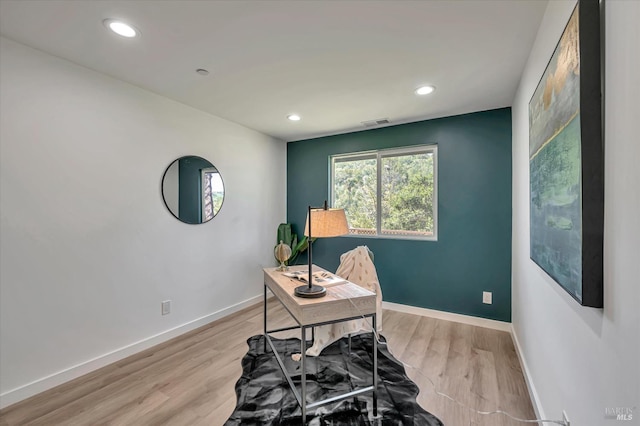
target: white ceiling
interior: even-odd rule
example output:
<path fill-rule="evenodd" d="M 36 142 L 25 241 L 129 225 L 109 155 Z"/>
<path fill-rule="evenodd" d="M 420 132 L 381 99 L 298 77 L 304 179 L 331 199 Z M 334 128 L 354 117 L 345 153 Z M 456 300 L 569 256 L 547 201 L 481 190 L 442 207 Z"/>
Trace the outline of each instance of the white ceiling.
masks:
<path fill-rule="evenodd" d="M 127 0 L 0 0 L 0 33 L 12 39 L 286 141 L 291 141 L 363 129 L 361 122 L 387 117 L 393 124 L 510 106 L 547 3 L 543 0 L 355 1 L 221 1 Z M 137 39 L 125 39 L 109 32 L 101 22 L 107 18 L 120 18 L 134 24 L 143 34 Z M 438 87 L 432 95 L 417 97 L 412 91 L 424 83 Z M 303 116 L 300 122 L 290 122 L 285 116 L 294 112 Z M 206 78 L 194 72 L 199 67 L 211 72 Z"/>

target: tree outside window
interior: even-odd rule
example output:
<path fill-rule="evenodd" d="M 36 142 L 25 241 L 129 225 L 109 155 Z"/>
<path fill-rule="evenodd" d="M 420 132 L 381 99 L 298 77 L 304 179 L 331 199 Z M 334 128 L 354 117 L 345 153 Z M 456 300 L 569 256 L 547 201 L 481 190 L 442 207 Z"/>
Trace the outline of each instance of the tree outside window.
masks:
<path fill-rule="evenodd" d="M 436 240 L 437 218 L 437 145 L 417 147 L 333 156 L 331 160 L 332 165 L 331 184 L 333 207 L 344 208 L 349 222 L 350 234 L 389 237 L 431 239 Z"/>

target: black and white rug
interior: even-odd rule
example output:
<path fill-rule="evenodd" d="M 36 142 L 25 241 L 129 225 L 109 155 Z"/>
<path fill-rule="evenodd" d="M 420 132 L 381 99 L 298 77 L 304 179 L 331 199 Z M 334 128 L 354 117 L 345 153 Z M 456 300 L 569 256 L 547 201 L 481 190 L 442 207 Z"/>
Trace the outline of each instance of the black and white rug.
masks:
<path fill-rule="evenodd" d="M 366 425 L 443 426 L 442 422 L 419 406 L 416 401 L 419 389 L 406 375 L 403 365 L 390 355 L 385 345 L 378 345 L 378 419 L 372 419 L 372 393 L 368 392 L 342 401 L 321 406 L 307 412 L 307 424 L 315 426 Z M 301 410 L 271 350 L 264 351 L 264 336 L 258 335 L 248 339 L 249 350 L 242 360 L 243 374 L 236 384 L 237 406 L 224 426 L 247 425 L 301 425 Z M 320 357 L 307 357 L 307 381 L 308 401 L 315 401 L 371 385 L 372 347 L 372 334 L 352 336 L 352 348 L 349 354 L 347 338 L 343 338 L 324 349 Z M 296 384 L 300 385 L 300 363 L 292 360 L 290 355 L 300 352 L 300 339 L 271 339 Z"/>

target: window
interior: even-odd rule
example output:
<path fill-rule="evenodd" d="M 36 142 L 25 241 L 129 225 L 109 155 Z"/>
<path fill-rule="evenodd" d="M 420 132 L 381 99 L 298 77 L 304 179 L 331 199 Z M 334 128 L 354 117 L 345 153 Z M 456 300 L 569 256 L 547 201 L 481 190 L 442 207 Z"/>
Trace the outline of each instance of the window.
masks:
<path fill-rule="evenodd" d="M 220 174 L 216 168 L 206 168 L 201 170 L 202 194 L 202 217 L 201 221 L 204 222 L 211 220 L 218 212 L 221 207 L 224 196 L 224 186 Z"/>
<path fill-rule="evenodd" d="M 435 240 L 437 236 L 437 145 L 431 145 L 397 149 L 331 156 L 331 198 L 333 207 L 345 209 L 350 229 L 350 234 L 356 235 L 404 238 L 414 238 Z"/>

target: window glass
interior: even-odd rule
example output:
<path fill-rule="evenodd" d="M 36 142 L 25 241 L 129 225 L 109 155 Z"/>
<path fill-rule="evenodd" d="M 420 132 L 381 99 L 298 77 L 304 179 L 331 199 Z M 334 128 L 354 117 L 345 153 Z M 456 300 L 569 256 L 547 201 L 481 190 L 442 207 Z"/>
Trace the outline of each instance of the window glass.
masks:
<path fill-rule="evenodd" d="M 436 239 L 437 219 L 437 145 L 424 146 L 335 156 L 331 158 L 332 171 L 331 176 L 332 206 L 338 208 L 344 208 L 348 219 L 351 234 L 387 237 Z"/>
<path fill-rule="evenodd" d="M 355 234 L 376 235 L 377 179 L 377 161 L 376 157 L 370 158 L 351 157 L 337 160 L 334 165 L 333 207 L 344 208 L 350 227 L 350 233 Z"/>
<path fill-rule="evenodd" d="M 224 196 L 224 188 L 220 173 L 215 168 L 211 169 L 202 169 L 202 195 L 203 199 L 202 206 L 203 213 L 202 215 L 203 223 L 213 218 L 221 208 Z"/>
<path fill-rule="evenodd" d="M 391 235 L 397 234 L 404 235 L 417 235 L 428 236 L 433 235 L 434 228 L 433 205 L 434 193 L 433 152 L 381 157 L 381 180 L 382 187 L 381 196 L 381 233 Z"/>

